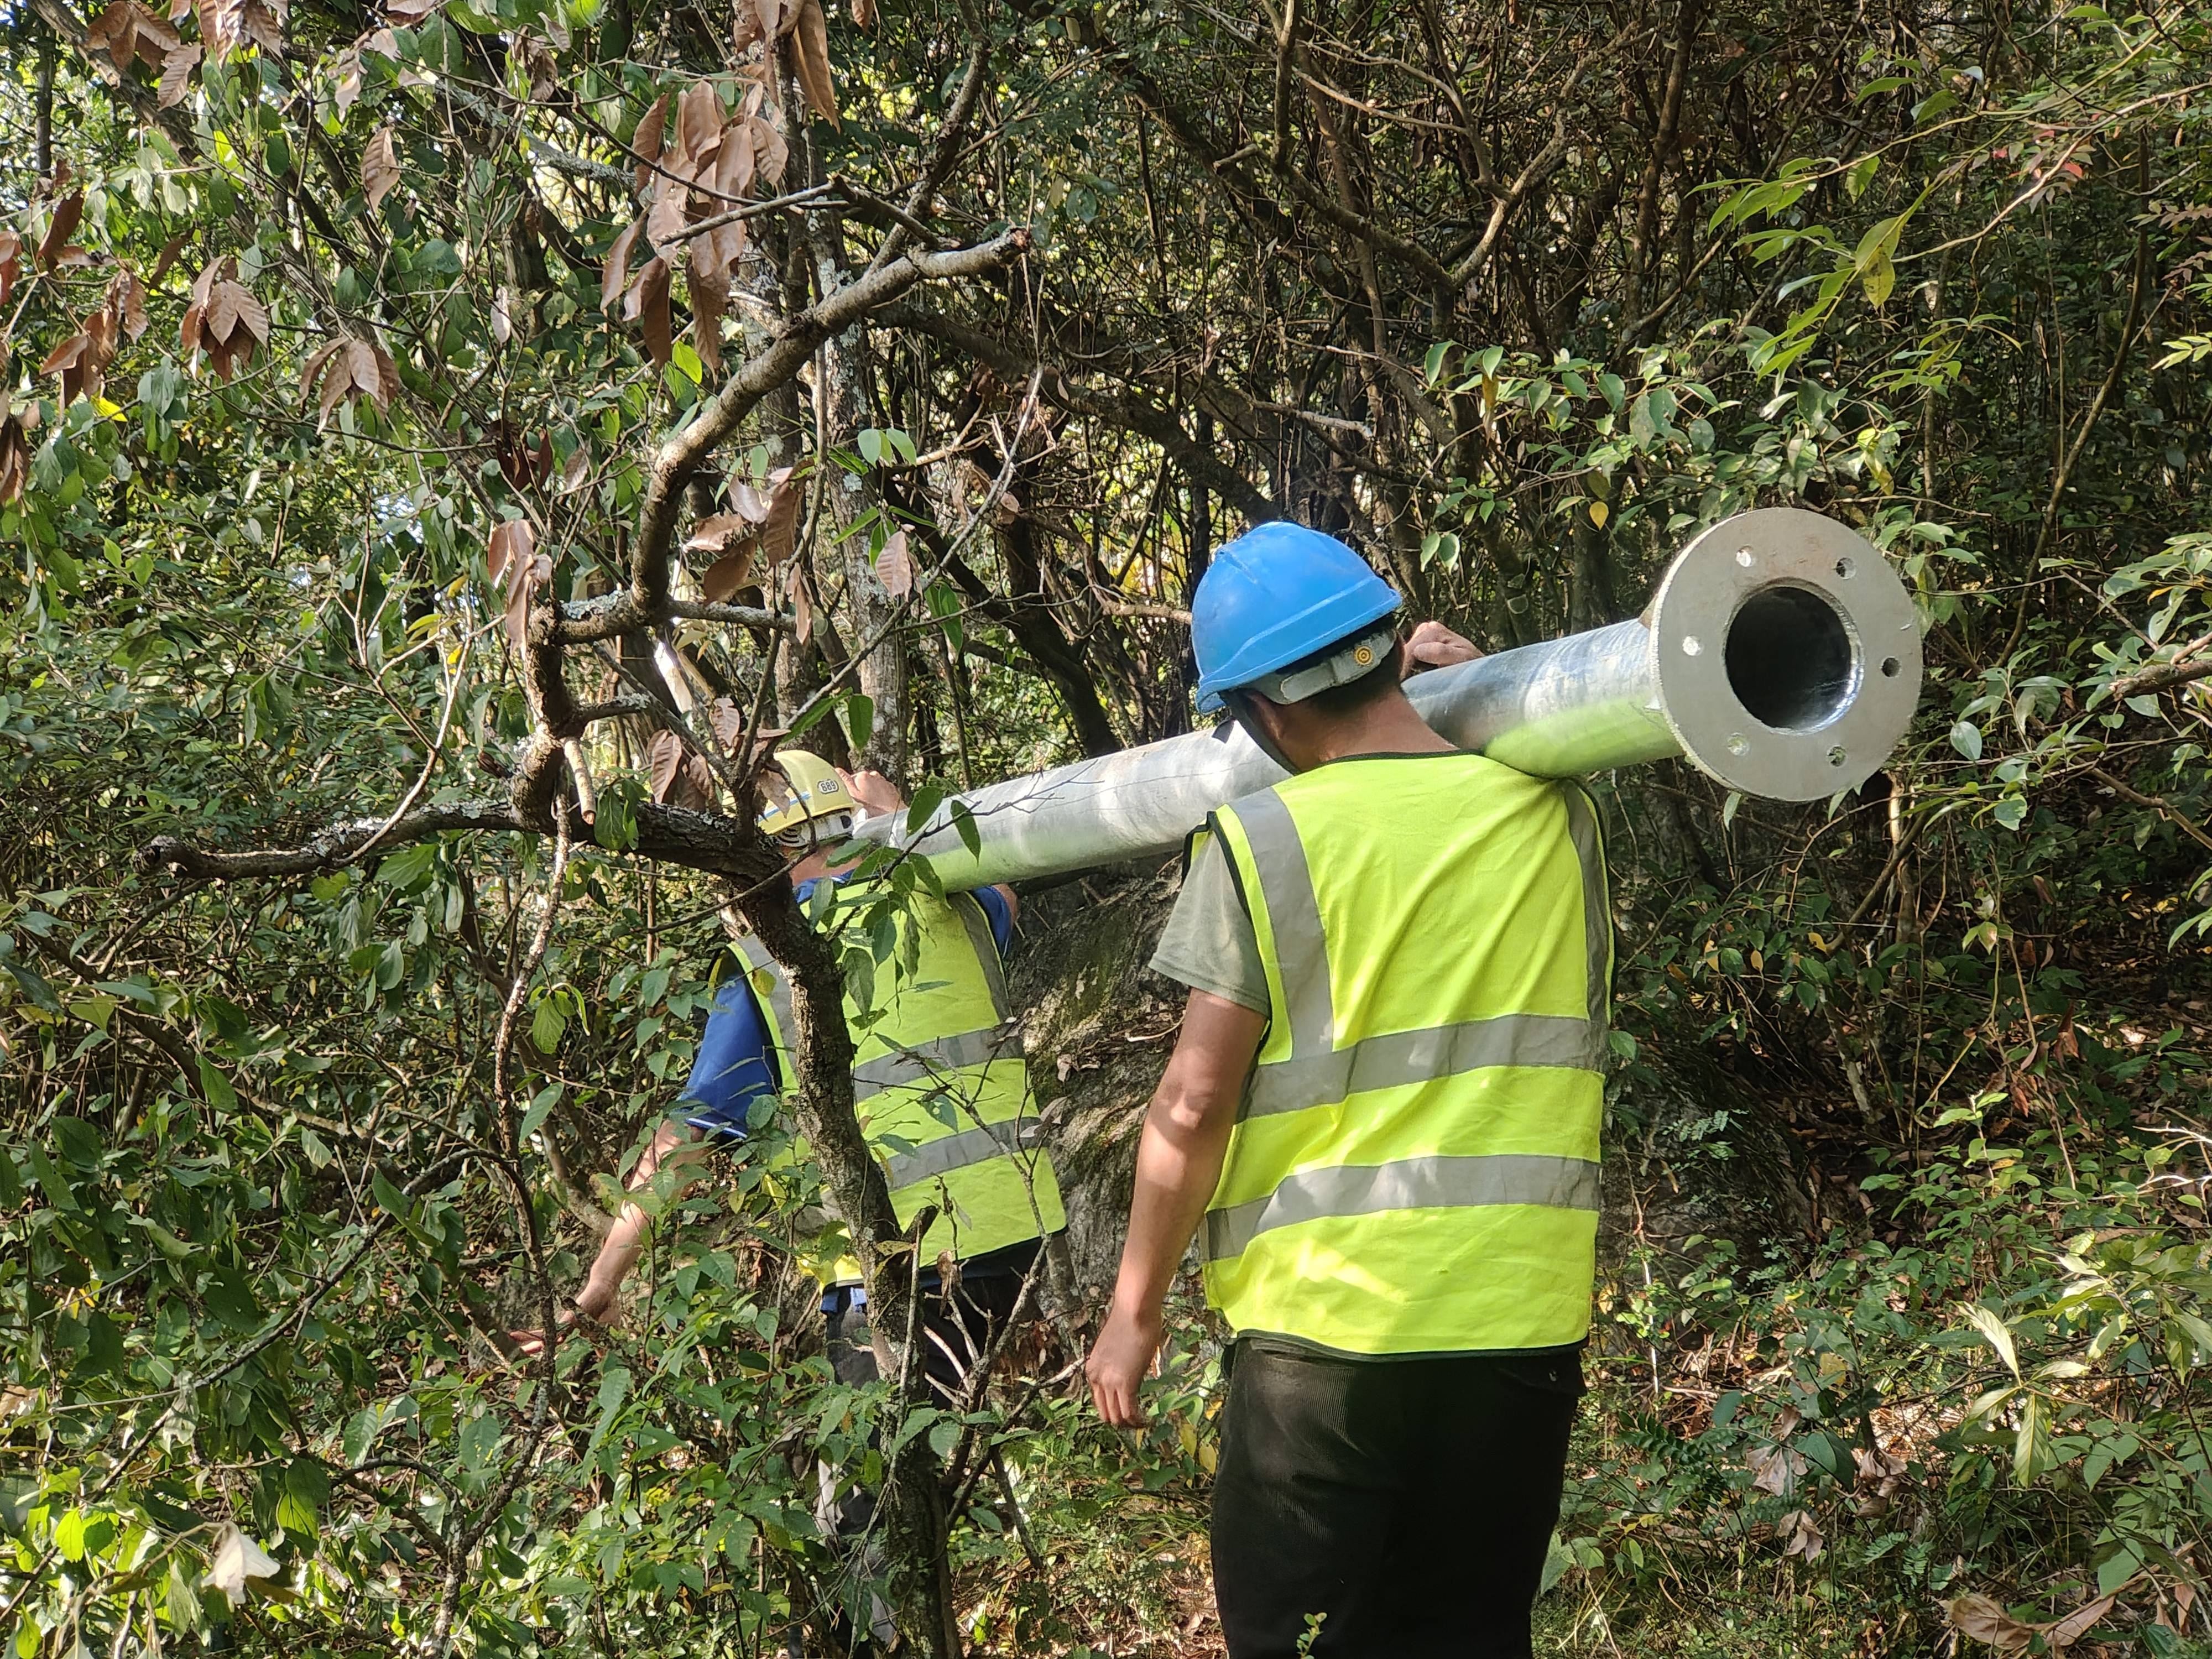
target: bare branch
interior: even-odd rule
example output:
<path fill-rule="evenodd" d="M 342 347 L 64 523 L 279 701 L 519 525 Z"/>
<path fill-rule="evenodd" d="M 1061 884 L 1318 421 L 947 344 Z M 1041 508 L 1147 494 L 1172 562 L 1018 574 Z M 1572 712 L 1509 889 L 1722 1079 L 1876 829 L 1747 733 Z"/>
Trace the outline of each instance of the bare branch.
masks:
<path fill-rule="evenodd" d="M 911 252 L 783 321 L 771 345 L 743 362 L 690 421 L 663 444 L 651 464 L 634 544 L 629 590 L 579 616 L 574 610 L 549 625 L 548 642 L 579 643 L 651 627 L 670 614 L 671 549 L 684 489 L 714 449 L 771 392 L 791 379 L 825 340 L 891 303 L 919 282 L 958 279 L 1000 268 L 1024 254 L 1032 242 L 1028 228 L 1016 226 L 985 244 L 940 252 Z M 744 621 L 750 625 L 775 626 L 768 612 L 757 617 L 713 618 Z"/>

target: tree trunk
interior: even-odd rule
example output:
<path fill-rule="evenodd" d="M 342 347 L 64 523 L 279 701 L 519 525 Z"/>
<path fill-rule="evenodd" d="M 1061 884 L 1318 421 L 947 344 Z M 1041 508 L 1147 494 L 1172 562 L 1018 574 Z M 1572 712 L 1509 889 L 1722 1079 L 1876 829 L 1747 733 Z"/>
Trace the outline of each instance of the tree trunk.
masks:
<path fill-rule="evenodd" d="M 909 1368 L 902 1343 L 915 1291 L 915 1257 L 902 1243 L 884 1170 L 869 1149 L 855 1114 L 852 1075 L 854 1049 L 844 1012 L 842 974 L 830 943 L 807 923 L 787 883 L 771 881 L 726 886 L 725 894 L 785 971 L 791 981 L 795 1066 L 794 1123 L 809 1144 L 832 1208 L 850 1235 L 871 1307 L 870 1324 L 882 1376 L 922 1386 L 919 1360 Z M 878 1510 L 899 1625 L 906 1638 L 933 1659 L 957 1659 L 962 1651 L 951 1583 L 948 1527 L 937 1460 L 924 1436 L 915 1436 L 890 1464 Z M 894 1424 L 915 1402 L 901 1397 L 894 1401 Z"/>

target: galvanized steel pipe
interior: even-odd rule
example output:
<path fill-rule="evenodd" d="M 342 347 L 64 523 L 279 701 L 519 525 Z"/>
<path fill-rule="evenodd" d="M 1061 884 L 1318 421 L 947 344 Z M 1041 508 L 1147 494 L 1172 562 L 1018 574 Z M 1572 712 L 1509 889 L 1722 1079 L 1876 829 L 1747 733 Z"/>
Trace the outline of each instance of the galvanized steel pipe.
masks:
<path fill-rule="evenodd" d="M 1681 755 L 1730 788 L 1767 799 L 1809 801 L 1858 786 L 1886 763 L 1910 722 L 1923 673 L 1920 635 L 1911 599 L 1880 553 L 1843 524 L 1809 511 L 1776 507 L 1742 514 L 1703 532 L 1675 558 L 1641 618 L 1414 676 L 1406 689 L 1426 721 L 1449 740 L 1537 776 L 1571 776 Z M 1216 808 L 1285 775 L 1234 724 L 1022 777 L 962 795 L 981 842 L 972 853 L 958 834 L 948 801 L 915 836 L 897 837 L 954 889 L 1040 878 L 1170 853 Z M 859 834 L 888 842 L 903 823 L 889 816 L 865 823 Z"/>

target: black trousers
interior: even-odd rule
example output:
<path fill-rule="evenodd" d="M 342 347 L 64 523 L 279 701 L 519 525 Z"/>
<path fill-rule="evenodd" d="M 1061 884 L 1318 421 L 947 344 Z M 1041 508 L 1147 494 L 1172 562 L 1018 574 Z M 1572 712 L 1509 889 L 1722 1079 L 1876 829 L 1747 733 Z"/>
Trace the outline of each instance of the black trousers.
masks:
<path fill-rule="evenodd" d="M 988 1254 L 969 1265 L 955 1290 L 946 1294 L 931 1272 L 920 1291 L 922 1302 L 917 1334 L 921 1352 L 915 1357 L 940 1405 L 957 1399 L 975 1366 L 1012 1318 L 1038 1245 L 1032 1241 Z M 872 1344 L 868 1307 L 845 1295 L 834 1311 L 825 1307 L 829 1356 L 838 1380 L 855 1386 L 877 1380 L 878 1372 Z"/>
<path fill-rule="evenodd" d="M 1311 1654 L 1387 1659 L 1529 1659 L 1530 1616 L 1559 1507 L 1569 1433 L 1582 1386 L 1579 1350 L 1382 1360 L 1334 1358 L 1261 1338 L 1235 1347 L 1212 1500 L 1212 1561 L 1218 1608 L 1231 1659 L 1294 1659 L 1312 1615 L 1322 1615 Z"/>

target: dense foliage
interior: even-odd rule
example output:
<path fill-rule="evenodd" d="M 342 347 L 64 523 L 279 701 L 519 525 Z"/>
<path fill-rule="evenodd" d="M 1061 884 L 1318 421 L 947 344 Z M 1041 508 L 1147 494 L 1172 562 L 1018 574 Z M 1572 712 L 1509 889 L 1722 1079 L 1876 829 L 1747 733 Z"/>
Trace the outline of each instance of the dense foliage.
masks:
<path fill-rule="evenodd" d="M 1632 613 L 1687 533 L 1751 505 L 1816 506 L 1886 550 L 1921 606 L 1930 678 L 1907 748 L 1866 788 L 1804 811 L 1733 798 L 1678 764 L 1599 781 L 1618 872 L 1622 1036 L 1610 1155 L 1623 1172 L 1586 1414 L 1543 1618 L 1567 1652 L 2206 1651 L 2212 1502 L 2205 1079 L 2212 659 L 2212 24 L 2197 7 L 1710 3 L 888 4 L 643 8 L 629 0 L 204 0 L 9 1 L 0 105 L 0 1630 L 21 1656 L 179 1650 L 771 1653 L 801 1624 L 821 1645 L 884 1592 L 925 1650 L 1207 1651 L 1201 1523 L 1216 1334 L 1186 1308 L 1147 1438 L 1103 1434 L 1072 1389 L 1091 1285 L 1073 1283 L 959 1410 L 903 1383 L 837 1385 L 790 1260 L 823 1186 L 858 1215 L 882 1196 L 835 1139 L 852 1109 L 817 1079 L 674 1212 L 621 1329 L 529 1358 L 510 1342 L 580 1270 L 622 1169 L 687 1070 L 733 898 L 769 927 L 783 890 L 746 809 L 755 746 L 783 732 L 931 793 L 1188 728 L 1188 594 L 1211 548 L 1252 519 L 1285 514 L 1346 533 L 1431 614 L 1498 649 Z M 896 1498 L 881 1550 L 838 1549 L 817 1516 L 820 1468 Z M 1692 1198 L 1757 1168 L 1764 1228 L 1707 1226 Z M 887 915 L 811 964 L 868 974 L 896 951 Z"/>

